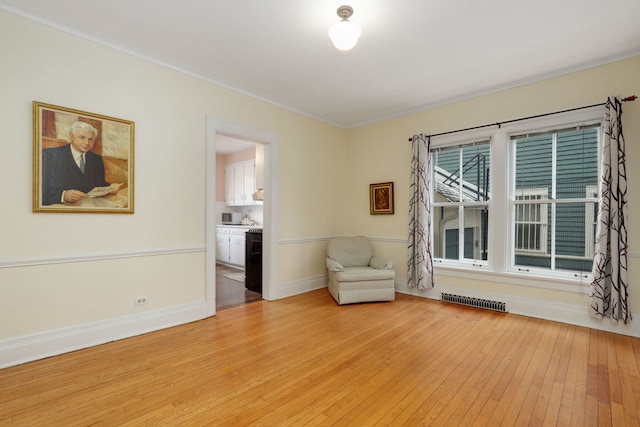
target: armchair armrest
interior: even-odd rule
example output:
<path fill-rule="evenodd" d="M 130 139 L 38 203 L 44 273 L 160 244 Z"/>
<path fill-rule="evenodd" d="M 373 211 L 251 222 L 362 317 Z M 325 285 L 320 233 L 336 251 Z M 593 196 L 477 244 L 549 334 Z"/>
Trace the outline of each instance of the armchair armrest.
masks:
<path fill-rule="evenodd" d="M 330 271 L 340 272 L 344 270 L 344 266 L 340 263 L 333 259 L 328 257 L 326 257 L 326 263 L 327 269 L 332 270 Z"/>
<path fill-rule="evenodd" d="M 393 262 L 391 261 L 387 261 L 372 257 L 369 264 L 370 267 L 375 269 L 384 270 L 389 270 L 393 269 Z"/>

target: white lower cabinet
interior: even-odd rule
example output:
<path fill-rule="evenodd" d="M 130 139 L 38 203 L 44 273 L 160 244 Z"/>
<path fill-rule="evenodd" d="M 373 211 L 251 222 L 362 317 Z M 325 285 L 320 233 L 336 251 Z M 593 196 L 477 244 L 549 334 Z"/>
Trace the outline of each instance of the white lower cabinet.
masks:
<path fill-rule="evenodd" d="M 230 254 L 230 248 L 229 241 L 230 243 L 229 232 L 229 228 L 225 227 L 216 227 L 216 260 L 221 262 L 228 263 Z"/>
<path fill-rule="evenodd" d="M 230 231 L 230 263 L 240 265 L 244 267 L 245 265 L 245 247 L 246 229 L 236 229 L 232 228 Z"/>
<path fill-rule="evenodd" d="M 216 227 L 216 260 L 221 262 L 235 265 L 243 267 L 245 266 L 245 234 L 247 229 L 243 228 L 227 227 Z"/>

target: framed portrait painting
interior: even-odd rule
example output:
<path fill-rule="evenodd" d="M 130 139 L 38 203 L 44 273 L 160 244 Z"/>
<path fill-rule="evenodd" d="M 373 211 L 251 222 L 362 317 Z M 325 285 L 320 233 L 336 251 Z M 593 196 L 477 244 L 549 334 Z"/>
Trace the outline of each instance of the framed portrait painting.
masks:
<path fill-rule="evenodd" d="M 112 213 L 134 213 L 134 122 L 34 101 L 33 108 L 33 212 Z"/>
<path fill-rule="evenodd" d="M 382 183 L 370 184 L 370 215 L 379 214 L 394 214 L 394 196 L 393 192 L 394 184 L 393 182 Z"/>

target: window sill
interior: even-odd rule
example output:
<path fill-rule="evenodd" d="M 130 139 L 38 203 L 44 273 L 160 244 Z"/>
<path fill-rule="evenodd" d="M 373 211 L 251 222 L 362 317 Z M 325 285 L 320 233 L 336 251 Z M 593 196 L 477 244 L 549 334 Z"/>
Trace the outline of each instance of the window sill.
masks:
<path fill-rule="evenodd" d="M 464 278 L 473 280 L 493 282 L 511 285 L 532 287 L 558 291 L 575 293 L 580 294 L 587 294 L 589 290 L 589 283 L 587 279 L 579 278 L 573 279 L 538 275 L 534 273 L 502 272 L 497 272 L 488 270 L 488 265 L 483 265 L 479 267 L 456 265 L 445 265 L 434 262 L 434 272 L 435 276 Z"/>

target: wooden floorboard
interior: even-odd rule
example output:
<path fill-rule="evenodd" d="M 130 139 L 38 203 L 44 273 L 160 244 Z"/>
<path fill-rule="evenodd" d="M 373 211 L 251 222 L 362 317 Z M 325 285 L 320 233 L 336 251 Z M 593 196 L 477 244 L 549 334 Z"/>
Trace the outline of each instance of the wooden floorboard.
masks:
<path fill-rule="evenodd" d="M 231 267 L 217 262 L 216 267 L 216 311 L 218 312 L 232 307 L 262 300 L 262 293 L 251 291 L 246 288 L 245 283 L 230 279 L 226 277 L 227 274 L 232 273 L 244 272 L 244 269 Z"/>
<path fill-rule="evenodd" d="M 338 306 L 324 289 L 273 302 L 261 301 L 220 310 L 215 317 L 10 368 L 0 370 L 0 426 L 229 425 L 297 426 L 302 425 L 396 426 L 415 425 L 444 426 L 640 426 L 640 339 L 558 323 L 472 308 L 399 294 L 394 302 Z"/>

